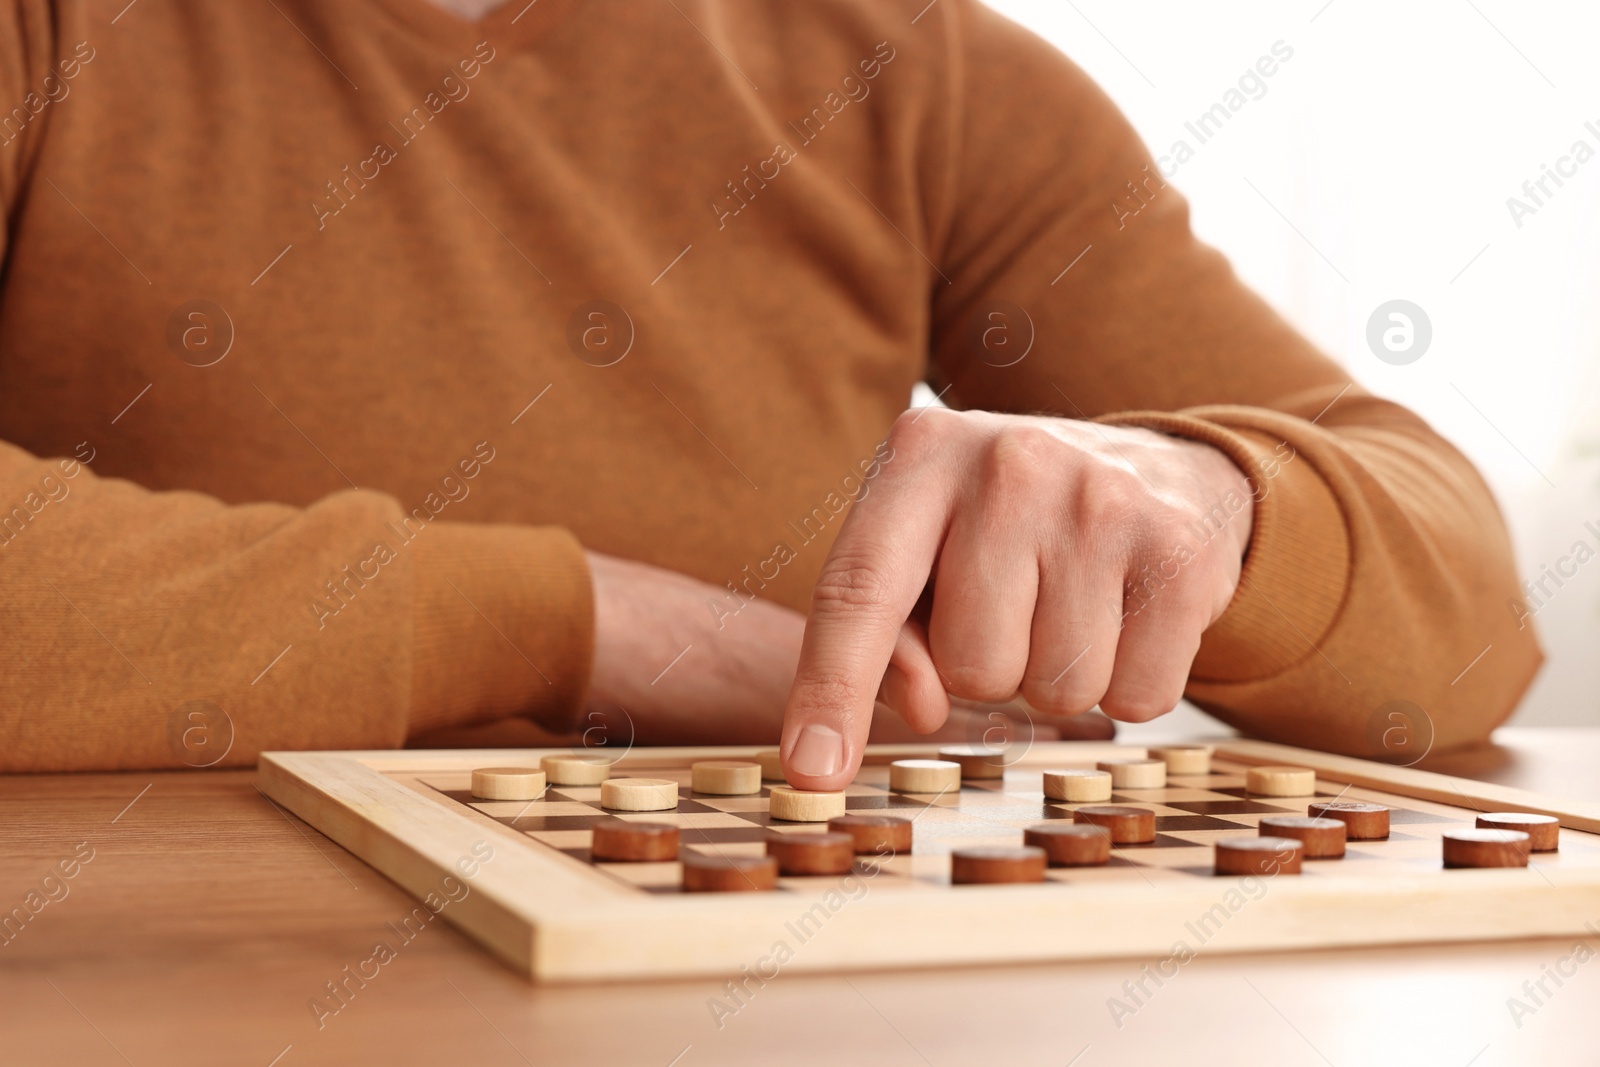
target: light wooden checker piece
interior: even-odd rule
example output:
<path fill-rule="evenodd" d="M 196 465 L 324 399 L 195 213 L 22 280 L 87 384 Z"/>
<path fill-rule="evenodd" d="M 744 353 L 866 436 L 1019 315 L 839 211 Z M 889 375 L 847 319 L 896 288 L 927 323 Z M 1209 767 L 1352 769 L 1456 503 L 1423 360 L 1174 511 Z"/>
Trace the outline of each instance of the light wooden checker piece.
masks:
<path fill-rule="evenodd" d="M 908 759 L 896 761 L 890 764 L 890 789 L 901 793 L 924 794 L 939 794 L 961 789 L 962 767 L 958 762 L 943 760 Z"/>
<path fill-rule="evenodd" d="M 544 756 L 540 765 L 551 785 L 587 786 L 600 784 L 610 776 L 611 764 L 607 761 L 599 758 L 568 755 Z"/>
<path fill-rule="evenodd" d="M 526 767 L 493 767 L 475 769 L 472 773 L 470 790 L 473 797 L 488 800 L 529 801 L 538 799 L 543 796 L 547 787 L 546 776 L 544 771 Z"/>
<path fill-rule="evenodd" d="M 846 814 L 846 794 L 842 792 L 797 790 L 786 786 L 773 786 L 770 791 L 769 815 L 774 819 L 796 822 L 826 822 L 836 817 Z"/>
<path fill-rule="evenodd" d="M 1288 766 L 1256 766 L 1248 769 L 1246 777 L 1246 790 L 1253 795 L 1273 797 L 1300 797 L 1313 796 L 1316 791 L 1316 773 L 1312 769 Z"/>
<path fill-rule="evenodd" d="M 764 750 L 757 752 L 754 758 L 761 769 L 761 776 L 763 780 L 784 781 L 785 777 L 781 761 L 781 754 L 779 750 Z"/>
<path fill-rule="evenodd" d="M 647 812 L 676 810 L 679 803 L 679 785 L 675 780 L 652 778 L 610 778 L 601 783 L 601 807 L 611 811 L 638 812 Z"/>
<path fill-rule="evenodd" d="M 1048 797 L 1065 802 L 1094 803 L 1110 801 L 1113 789 L 1113 777 L 1110 772 L 1098 769 L 1052 769 L 1043 771 L 1042 778 L 1043 793 Z"/>
<path fill-rule="evenodd" d="M 1236 936 L 1239 951 L 1306 946 L 1307 930 L 1318 947 L 1417 940 L 1452 941 L 1583 932 L 1600 892 L 1600 815 L 1575 802 L 1339 757 L 1240 740 L 1219 745 L 1206 781 L 1141 796 L 1156 831 L 1153 842 L 1120 842 L 1109 865 L 1049 866 L 1037 882 L 1024 834 L 1044 817 L 1069 814 L 1040 795 L 1045 770 L 1091 766 L 1120 754 L 1112 744 L 1038 742 L 991 785 L 963 789 L 937 805 L 889 789 L 890 761 L 919 753 L 914 745 L 869 750 L 866 765 L 842 797 L 844 823 L 826 830 L 851 832 L 858 866 L 846 874 L 783 874 L 765 853 L 769 834 L 802 837 L 824 825 L 775 819 L 767 796 L 690 795 L 691 763 L 745 757 L 751 749 L 634 749 L 607 773 L 672 782 L 683 799 L 671 814 L 611 814 L 600 805 L 600 784 L 512 803 L 470 797 L 467 779 L 487 761 L 483 754 L 403 750 L 390 753 L 281 753 L 262 757 L 262 790 L 402 885 L 432 885 L 478 844 L 493 845 L 494 860 L 477 864 L 472 892 L 443 915 L 525 974 L 555 980 L 726 973 L 729 959 L 755 959 L 771 950 L 771 935 L 844 879 L 871 886 L 828 919 L 830 937 L 788 965 L 800 969 L 926 965 L 926 929 L 985 929 L 983 938 L 948 938 L 940 958 L 956 963 L 1139 955 L 1169 951 L 1172 931 L 1215 904 L 1215 842 L 1271 835 L 1269 806 L 1298 819 L 1308 803 L 1263 804 L 1243 788 L 1250 765 L 1299 766 L 1338 797 L 1313 801 L 1391 809 L 1399 831 L 1391 840 L 1351 841 L 1358 858 L 1314 861 L 1301 843 L 1304 875 Z M 1478 877 L 1443 868 L 1445 833 L 1471 829 L 1482 813 L 1561 812 L 1559 879 L 1512 867 Z M 662 838 L 634 837 L 644 853 L 614 852 L 604 841 L 620 822 L 631 828 L 650 818 L 665 824 Z M 1366 892 L 1407 913 L 1405 923 L 1375 922 L 1360 901 Z M 532 767 L 550 752 L 506 751 L 497 760 Z M 909 830 L 915 814 L 916 847 L 888 845 L 885 835 Z M 684 858 L 667 859 L 666 837 L 678 830 Z M 1417 895 L 1393 895 L 1396 879 Z"/>
<path fill-rule="evenodd" d="M 1097 764 L 1099 770 L 1109 773 L 1113 787 L 1117 789 L 1156 789 L 1165 788 L 1167 783 L 1167 763 L 1158 759 L 1123 759 L 1102 761 Z"/>
<path fill-rule="evenodd" d="M 1168 775 L 1187 776 L 1202 776 L 1211 774 L 1212 745 L 1170 745 L 1149 748 L 1149 757 L 1163 761 L 1166 765 Z"/>
<path fill-rule="evenodd" d="M 759 762 L 730 761 L 697 761 L 691 765 L 691 783 L 693 792 L 716 795 L 754 795 L 760 793 L 763 770 Z"/>

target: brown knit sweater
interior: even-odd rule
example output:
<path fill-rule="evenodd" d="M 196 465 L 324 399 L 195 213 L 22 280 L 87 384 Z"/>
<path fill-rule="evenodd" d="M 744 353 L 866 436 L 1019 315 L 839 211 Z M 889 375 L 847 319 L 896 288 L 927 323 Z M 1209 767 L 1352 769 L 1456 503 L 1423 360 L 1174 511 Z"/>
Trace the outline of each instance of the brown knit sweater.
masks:
<path fill-rule="evenodd" d="M 1444 745 L 1482 736 L 1510 711 L 1540 659 L 1506 602 L 1518 594 L 1503 526 L 1483 482 L 1461 457 L 1408 411 L 1365 394 L 1236 281 L 1223 259 L 1191 238 L 1185 205 L 1104 95 L 1059 53 L 971 0 L 515 0 L 473 25 L 416 0 L 290 0 L 250 3 L 11 0 L 0 15 L 0 278 L 0 770 L 181 766 L 174 738 L 197 708 L 225 710 L 235 730 L 225 764 L 249 764 L 261 749 L 395 746 L 421 731 L 523 715 L 558 724 L 584 697 L 593 614 L 581 545 L 742 587 L 781 549 L 793 556 L 759 592 L 801 610 L 848 498 L 914 383 L 926 379 L 952 406 L 1126 420 L 1213 442 L 1251 471 L 1263 493 L 1242 587 L 1203 642 L 1188 695 L 1241 728 L 1294 742 L 1365 752 L 1375 715 L 1396 699 L 1424 708 Z"/>

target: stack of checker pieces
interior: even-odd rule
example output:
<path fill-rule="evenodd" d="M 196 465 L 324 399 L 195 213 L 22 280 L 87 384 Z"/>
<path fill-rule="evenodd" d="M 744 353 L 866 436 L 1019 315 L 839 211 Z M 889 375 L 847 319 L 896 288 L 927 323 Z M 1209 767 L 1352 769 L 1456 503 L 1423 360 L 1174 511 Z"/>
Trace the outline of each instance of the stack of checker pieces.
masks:
<path fill-rule="evenodd" d="M 508 817 L 497 803 L 499 821 L 605 871 L 633 867 L 622 880 L 649 891 L 756 891 L 780 888 L 780 879 L 846 874 L 861 864 L 910 854 L 917 817 L 930 810 L 948 820 L 952 807 L 970 806 L 977 821 L 998 822 L 984 812 L 1013 817 L 1004 753 L 976 746 L 948 746 L 934 759 L 897 761 L 888 767 L 888 789 L 861 781 L 843 793 L 810 794 L 767 783 L 782 779 L 775 751 L 751 761 L 702 761 L 691 766 L 691 795 L 681 798 L 678 780 L 611 778 L 609 764 L 589 757 L 546 756 L 540 768 L 487 768 L 474 772 L 470 801 L 528 801 L 521 813 Z M 1109 864 L 1138 864 L 1145 848 L 1197 845 L 1173 831 L 1232 830 L 1210 842 L 1211 864 L 1175 867 L 1187 874 L 1292 874 L 1345 857 L 1347 842 L 1388 841 L 1392 814 L 1402 822 L 1450 822 L 1440 817 L 1316 792 L 1315 774 L 1304 767 L 1252 767 L 1245 772 L 1243 786 L 1221 786 L 1212 773 L 1210 748 L 1193 745 L 1151 749 L 1148 758 L 1105 761 L 1095 767 L 1046 770 L 1041 779 L 1046 802 L 1010 842 L 952 844 L 942 881 L 949 885 L 1044 882 L 1050 868 L 1082 870 Z M 1526 866 L 1531 852 L 1555 850 L 1559 843 L 1557 819 L 1542 814 L 1478 814 L 1475 826 L 1444 829 L 1440 835 L 1444 867 Z M 953 836 L 934 821 L 931 852 Z M 1216 815 L 1252 817 L 1252 828 Z M 647 812 L 671 812 L 670 822 L 650 818 Z"/>

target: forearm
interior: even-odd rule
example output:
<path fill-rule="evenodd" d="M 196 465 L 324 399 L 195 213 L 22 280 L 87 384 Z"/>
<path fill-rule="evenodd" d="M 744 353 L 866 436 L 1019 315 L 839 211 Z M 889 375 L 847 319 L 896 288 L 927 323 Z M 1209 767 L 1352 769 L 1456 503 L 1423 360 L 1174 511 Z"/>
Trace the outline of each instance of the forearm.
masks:
<path fill-rule="evenodd" d="M 1534 632 L 1514 610 L 1521 596 L 1504 525 L 1487 488 L 1467 461 L 1416 417 L 1398 406 L 1354 390 L 1307 394 L 1280 411 L 1243 408 L 1194 408 L 1182 417 L 1240 441 L 1251 455 L 1279 457 L 1250 471 L 1257 488 L 1258 526 L 1234 604 L 1204 636 L 1187 695 L 1219 717 L 1256 735 L 1378 759 L 1418 755 L 1422 747 L 1444 748 L 1480 740 L 1510 713 L 1542 660 Z M 1403 722 L 1411 751 L 1400 753 L 1390 728 Z"/>
<path fill-rule="evenodd" d="M 587 678 L 590 594 L 581 551 L 563 531 L 434 523 L 403 515 L 393 498 L 371 491 L 340 492 L 302 509 L 276 504 L 227 505 L 198 493 L 148 491 L 125 480 L 96 477 L 92 462 L 37 457 L 0 444 L 0 507 L 7 522 L 0 544 L 0 587 L 6 591 L 9 624 L 0 645 L 0 770 L 23 771 L 250 765 L 265 748 L 387 748 L 424 729 L 577 705 Z"/>

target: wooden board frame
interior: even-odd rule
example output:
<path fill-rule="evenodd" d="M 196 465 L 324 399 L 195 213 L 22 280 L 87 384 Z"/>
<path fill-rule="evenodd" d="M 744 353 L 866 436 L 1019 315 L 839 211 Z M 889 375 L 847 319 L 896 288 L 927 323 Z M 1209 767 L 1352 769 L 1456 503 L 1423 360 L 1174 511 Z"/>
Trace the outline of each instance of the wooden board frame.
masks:
<path fill-rule="evenodd" d="M 450 875 L 469 886 L 464 898 L 446 901 L 440 914 L 515 969 L 540 982 L 710 974 L 735 977 L 772 959 L 779 941 L 790 949 L 781 969 L 805 971 L 1169 955 L 1197 919 L 1211 912 L 1241 880 L 1225 878 L 1147 884 L 968 886 L 937 892 L 860 894 L 833 910 L 823 898 L 835 879 L 814 894 L 643 894 L 491 820 L 452 810 L 391 778 L 389 774 L 459 772 L 488 765 L 523 764 L 570 749 L 263 753 L 258 768 L 263 792 L 423 901 Z M 1364 882 L 1360 892 L 1333 881 L 1278 877 L 1216 930 L 1203 949 L 1225 952 L 1572 935 L 1600 921 L 1600 869 L 1455 871 Z M 1600 834 L 1600 804 L 1551 798 L 1522 790 L 1261 742 L 1216 741 L 1216 757 L 1244 764 L 1288 764 L 1314 768 L 1321 780 L 1482 811 L 1514 810 L 1555 815 L 1565 827 Z M 1035 743 L 1017 765 L 1033 768 L 1143 755 L 1145 748 L 1111 743 Z M 756 748 L 633 749 L 615 764 L 630 775 L 707 758 L 753 758 Z M 930 754 L 927 744 L 869 748 L 868 764 Z M 494 858 L 465 880 L 456 865 L 481 841 L 494 845 Z"/>

